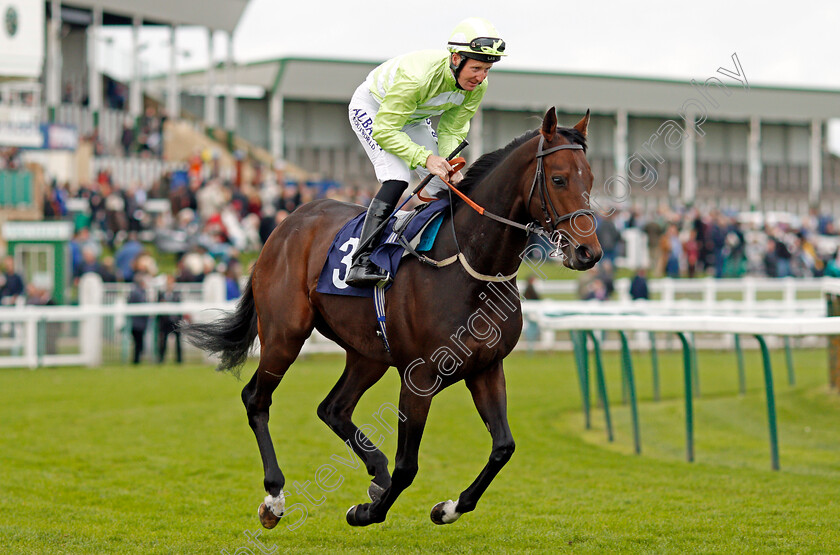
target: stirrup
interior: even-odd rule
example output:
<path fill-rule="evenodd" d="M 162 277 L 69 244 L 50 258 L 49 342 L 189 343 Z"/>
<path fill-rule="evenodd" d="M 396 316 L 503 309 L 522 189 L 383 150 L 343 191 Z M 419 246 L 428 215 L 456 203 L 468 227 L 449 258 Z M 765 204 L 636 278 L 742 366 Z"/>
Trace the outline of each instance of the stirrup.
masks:
<path fill-rule="evenodd" d="M 381 269 L 370 261 L 368 254 L 361 254 L 355 263 L 354 262 L 347 274 L 345 281 L 349 286 L 360 288 L 375 286 L 383 281 L 388 282 L 392 280 L 391 274 Z"/>

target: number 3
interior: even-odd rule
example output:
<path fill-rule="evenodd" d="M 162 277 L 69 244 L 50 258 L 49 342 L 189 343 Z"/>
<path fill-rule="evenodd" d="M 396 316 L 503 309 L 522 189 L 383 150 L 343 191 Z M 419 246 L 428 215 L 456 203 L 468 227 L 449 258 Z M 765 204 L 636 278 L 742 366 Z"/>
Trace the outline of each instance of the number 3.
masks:
<path fill-rule="evenodd" d="M 338 249 L 342 252 L 348 252 L 341 260 L 341 264 L 345 266 L 344 278 L 340 278 L 340 269 L 337 268 L 333 270 L 332 277 L 332 282 L 335 287 L 339 289 L 346 289 L 348 286 L 345 280 L 350 268 L 352 264 L 352 256 L 355 249 L 359 242 L 359 238 L 355 237 L 351 237 Z"/>

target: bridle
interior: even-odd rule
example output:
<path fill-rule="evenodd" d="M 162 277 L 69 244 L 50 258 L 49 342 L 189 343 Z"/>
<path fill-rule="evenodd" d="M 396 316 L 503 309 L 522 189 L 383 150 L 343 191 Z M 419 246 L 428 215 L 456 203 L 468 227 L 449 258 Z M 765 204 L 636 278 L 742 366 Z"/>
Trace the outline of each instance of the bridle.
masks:
<path fill-rule="evenodd" d="M 525 207 L 530 205 L 534 192 L 538 191 L 543 217 L 543 222 L 534 221 L 525 225 L 486 211 L 445 179 L 444 184 L 481 215 L 486 216 L 503 224 L 521 229 L 527 233 L 545 237 L 556 249 L 549 255 L 554 257 L 563 255 L 561 249 L 568 241 L 563 232 L 557 229 L 557 225 L 580 216 L 588 216 L 594 219 L 594 211 L 590 209 L 579 209 L 561 216 L 557 211 L 549 196 L 546 182 L 543 158 L 552 153 L 562 150 L 583 150 L 583 146 L 579 144 L 566 144 L 544 149 L 544 137 L 541 135 L 536 155 L 537 167 Z M 463 163 L 463 159 L 456 159 Z"/>
<path fill-rule="evenodd" d="M 579 144 L 570 144 L 560 145 L 547 149 L 543 149 L 544 142 L 544 138 L 541 134 L 538 149 L 536 154 L 537 166 L 533 182 L 527 199 L 526 206 L 529 206 L 536 189 L 539 195 L 540 203 L 544 218 L 543 227 L 548 224 L 552 232 L 557 231 L 557 225 L 565 221 L 570 220 L 578 216 L 583 215 L 589 216 L 594 218 L 594 211 L 590 209 L 579 209 L 567 214 L 560 215 L 554 206 L 548 193 L 544 169 L 543 158 L 549 154 L 562 150 L 583 150 L 583 146 Z"/>
<path fill-rule="evenodd" d="M 554 246 L 554 251 L 548 254 L 552 257 L 563 256 L 562 248 L 569 243 L 563 232 L 556 228 L 559 224 L 583 215 L 595 218 L 593 209 L 579 209 L 566 214 L 560 215 L 553 204 L 547 190 L 543 158 L 549 154 L 562 150 L 584 150 L 581 144 L 570 144 L 560 145 L 547 149 L 543 149 L 544 137 L 540 136 L 538 150 L 535 156 L 537 163 L 536 171 L 526 204 L 528 207 L 535 191 L 538 191 L 544 222 L 534 221 L 528 224 L 522 224 L 487 211 L 454 186 L 447 180 L 443 180 L 450 190 L 460 197 L 467 205 L 480 214 L 503 224 L 523 230 L 528 234 L 533 234 L 543 237 Z M 492 276 L 480 274 L 470 267 L 458 244 L 454 224 L 454 211 L 453 211 L 451 221 L 458 254 L 441 261 L 434 260 L 417 252 L 406 243 L 402 244 L 410 253 L 425 263 L 437 267 L 442 267 L 459 260 L 469 274 L 478 280 L 499 282 L 514 279 L 516 272 L 508 276 Z M 460 170 L 466 163 L 463 158 L 455 158 L 450 161 L 455 171 Z M 449 209 L 454 210 L 452 201 Z M 547 230 L 545 224 L 551 226 Z"/>

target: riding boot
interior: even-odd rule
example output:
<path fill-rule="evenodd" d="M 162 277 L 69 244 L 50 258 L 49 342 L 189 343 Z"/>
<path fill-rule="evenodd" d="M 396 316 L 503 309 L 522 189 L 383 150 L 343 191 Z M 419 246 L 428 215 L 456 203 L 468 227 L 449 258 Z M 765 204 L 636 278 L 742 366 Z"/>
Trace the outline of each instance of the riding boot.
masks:
<path fill-rule="evenodd" d="M 387 278 L 388 274 L 370 261 L 370 255 L 377 242 L 377 237 L 373 237 L 365 248 L 355 253 L 353 263 L 347 274 L 345 282 L 354 287 L 363 287 L 372 286 Z M 375 198 L 370 203 L 362 229 L 360 239 L 360 244 L 365 242 L 370 237 L 374 235 L 378 236 L 381 230 L 377 234 L 377 228 L 393 213 L 394 205 L 379 199 Z"/>

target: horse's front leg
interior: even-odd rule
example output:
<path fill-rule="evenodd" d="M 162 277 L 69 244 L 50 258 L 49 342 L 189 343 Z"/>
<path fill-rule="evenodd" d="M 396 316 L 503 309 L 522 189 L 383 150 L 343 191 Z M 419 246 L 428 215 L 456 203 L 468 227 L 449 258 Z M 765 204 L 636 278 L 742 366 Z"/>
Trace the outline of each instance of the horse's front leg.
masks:
<path fill-rule="evenodd" d="M 395 465 L 390 484 L 376 501 L 353 506 L 348 510 L 346 517 L 349 524 L 355 526 L 363 526 L 384 521 L 388 511 L 402 491 L 412 483 L 418 471 L 418 453 L 431 402 L 432 396 L 421 396 L 416 394 L 403 383 L 400 395 L 399 412 L 407 418 L 400 418 L 398 425 L 398 445 L 395 461 Z"/>
<path fill-rule="evenodd" d="M 473 483 L 462 492 L 457 502 L 451 500 L 436 504 L 431 511 L 431 520 L 436 524 L 449 524 L 458 519 L 462 514 L 474 510 L 479 499 L 499 472 L 512 456 L 515 448 L 515 444 L 508 424 L 506 408 L 506 389 L 502 361 L 465 381 L 472 394 L 474 402 L 492 437 L 492 449 L 488 462 Z"/>

